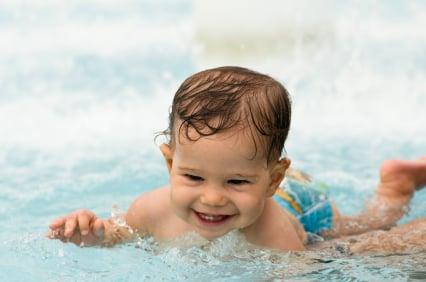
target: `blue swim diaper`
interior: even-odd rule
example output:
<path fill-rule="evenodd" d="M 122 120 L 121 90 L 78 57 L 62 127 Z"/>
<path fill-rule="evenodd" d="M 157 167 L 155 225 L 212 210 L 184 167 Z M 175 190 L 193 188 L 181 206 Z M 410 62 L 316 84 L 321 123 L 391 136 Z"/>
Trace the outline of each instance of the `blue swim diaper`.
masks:
<path fill-rule="evenodd" d="M 324 187 L 319 184 L 311 183 L 303 183 L 287 178 L 286 179 L 283 186 L 278 188 L 273 198 L 284 208 L 295 216 L 303 226 L 306 232 L 314 233 L 318 234 L 322 231 L 331 229 L 333 221 L 332 205 L 326 194 Z"/>

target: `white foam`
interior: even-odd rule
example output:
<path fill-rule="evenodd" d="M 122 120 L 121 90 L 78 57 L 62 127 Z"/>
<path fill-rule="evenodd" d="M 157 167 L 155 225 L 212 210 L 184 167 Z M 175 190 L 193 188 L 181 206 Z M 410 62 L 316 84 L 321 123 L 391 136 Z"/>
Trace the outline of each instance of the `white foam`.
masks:
<path fill-rule="evenodd" d="M 412 2 L 399 19 L 380 14 L 383 10 L 380 4 L 372 5 L 351 3 L 346 6 L 328 1 L 307 10 L 310 1 L 294 3 L 283 1 L 273 1 L 266 6 L 263 2 L 231 2 L 228 11 L 239 11 L 238 3 L 243 3 L 245 13 L 225 12 L 218 3 L 194 2 L 194 12 L 179 16 L 170 12 L 172 21 L 166 17 L 156 20 L 154 14 L 146 19 L 136 1 L 97 1 L 87 4 L 83 1 L 75 0 L 64 2 L 51 1 L 35 2 L 6 1 L 1 5 L 5 16 L 0 27 L 0 82 L 2 86 L 0 96 L 0 146 L 77 154 L 94 153 L 95 148 L 107 148 L 115 152 L 127 147 L 139 147 L 150 151 L 153 147 L 153 134 L 167 126 L 167 113 L 171 98 L 181 79 L 168 74 L 146 82 L 153 85 L 154 93 L 136 93 L 132 84 L 141 83 L 131 77 L 123 82 L 129 86 L 119 87 L 115 97 L 108 97 L 95 93 L 96 89 L 77 85 L 89 82 L 91 77 L 72 76 L 75 89 L 64 82 L 75 68 L 74 57 L 90 55 L 103 59 L 106 63 L 119 61 L 124 66 L 134 58 L 166 55 L 187 56 L 189 60 L 195 60 L 198 69 L 223 64 L 240 64 L 268 73 L 284 82 L 293 95 L 294 111 L 292 130 L 310 136 L 361 136 L 368 139 L 372 136 L 392 136 L 420 142 L 426 138 L 425 116 L 426 88 L 423 53 L 426 36 L 421 27 L 425 25 L 425 10 L 417 7 L 420 3 Z M 247 44 L 241 56 L 235 56 L 228 50 L 240 50 L 239 39 L 243 44 L 248 37 L 266 48 L 251 50 Z M 224 39 L 218 42 L 222 49 L 205 49 L 203 38 L 217 38 L 222 33 Z M 102 81 L 114 81 L 114 73 L 99 74 Z M 155 64 L 141 65 L 140 69 L 148 72 Z M 267 47 L 276 44 L 287 48 L 272 50 Z M 276 32 L 285 29 L 287 36 L 277 37 Z M 302 39 L 311 34 L 315 35 L 311 41 Z M 225 38 L 235 38 L 231 45 Z M 272 33 L 264 32 L 268 27 L 272 28 Z M 279 45 L 289 39 L 291 44 Z M 173 82 L 166 85 L 164 77 Z M 204 32 L 204 37 L 193 37 Z M 261 12 L 264 8 L 271 12 Z"/>
<path fill-rule="evenodd" d="M 315 5 L 306 10 L 309 1 L 292 2 L 288 1 L 270 1 L 268 5 L 259 2 L 249 4 L 234 0 L 227 12 L 222 13 L 220 6 L 199 2 L 195 10 L 197 23 L 195 31 L 204 35 L 197 37 L 200 47 L 197 54 L 198 68 L 203 68 L 223 64 L 233 64 L 244 65 L 272 75 L 285 83 L 293 96 L 294 106 L 292 130 L 308 136 L 339 136 L 369 138 L 382 137 L 426 142 L 426 115 L 424 111 L 426 106 L 424 49 L 426 38 L 423 28 L 426 17 L 423 2 L 411 2 L 401 7 L 377 3 L 348 2 L 344 4 L 331 1 L 322 1 L 321 6 Z M 217 24 L 214 20 L 219 17 L 225 19 Z M 243 8 L 245 13 L 238 13 Z"/>

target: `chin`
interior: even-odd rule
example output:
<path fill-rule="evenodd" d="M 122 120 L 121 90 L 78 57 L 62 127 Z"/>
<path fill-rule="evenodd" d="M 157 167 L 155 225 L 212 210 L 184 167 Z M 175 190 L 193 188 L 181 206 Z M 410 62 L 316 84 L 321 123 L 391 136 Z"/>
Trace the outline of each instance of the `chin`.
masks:
<path fill-rule="evenodd" d="M 222 232 L 210 232 L 205 230 L 201 230 L 198 228 L 197 232 L 204 238 L 211 241 L 221 237 L 225 235 L 231 231 L 233 230 L 230 230 Z"/>

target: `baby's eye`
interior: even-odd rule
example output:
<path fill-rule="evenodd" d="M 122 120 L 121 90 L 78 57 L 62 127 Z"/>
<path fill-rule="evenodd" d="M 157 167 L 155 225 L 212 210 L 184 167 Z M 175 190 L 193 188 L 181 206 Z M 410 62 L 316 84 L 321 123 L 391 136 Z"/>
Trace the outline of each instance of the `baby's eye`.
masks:
<path fill-rule="evenodd" d="M 234 179 L 230 180 L 229 179 L 228 183 L 234 185 L 238 185 L 249 184 L 250 182 L 246 180 Z"/>
<path fill-rule="evenodd" d="M 183 175 L 190 180 L 193 181 L 201 181 L 204 179 L 201 177 L 189 174 L 188 174 Z"/>

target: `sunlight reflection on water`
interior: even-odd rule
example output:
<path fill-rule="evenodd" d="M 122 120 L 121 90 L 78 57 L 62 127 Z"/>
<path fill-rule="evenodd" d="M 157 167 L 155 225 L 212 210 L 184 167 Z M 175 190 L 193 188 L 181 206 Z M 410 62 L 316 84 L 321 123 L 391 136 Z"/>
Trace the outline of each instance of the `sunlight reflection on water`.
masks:
<path fill-rule="evenodd" d="M 422 1 L 393 1 L 368 3 L 327 1 L 317 9 L 307 9 L 311 2 L 305 1 L 295 4 L 280 1 L 274 13 L 259 13 L 255 8 L 265 3 L 246 4 L 247 14 L 225 14 L 219 3 L 180 1 L 72 1 L 63 2 L 51 1 L 36 2 L 4 1 L 0 9 L 0 171 L 0 224 L 5 227 L 0 232 L 0 280 L 52 281 L 99 280 L 121 281 L 146 280 L 261 280 L 286 278 L 337 281 L 341 278 L 375 280 L 424 279 L 424 254 L 353 257 L 343 257 L 335 253 L 279 253 L 235 247 L 242 241 L 233 233 L 205 247 L 178 248 L 158 246 L 151 239 L 115 248 L 82 248 L 44 239 L 48 222 L 56 216 L 86 206 L 105 218 L 109 213 L 109 208 L 115 204 L 125 209 L 137 195 L 167 182 L 166 170 L 153 138 L 155 133 L 165 128 L 172 95 L 181 81 L 191 73 L 210 66 L 240 64 L 270 74 L 285 83 L 293 96 L 293 123 L 286 149 L 295 166 L 304 169 L 331 187 L 330 192 L 340 209 L 347 213 L 358 212 L 376 185 L 379 165 L 386 158 L 414 158 L 424 153 L 426 146 L 425 108 L 426 104 L 425 86 L 426 42 L 423 29 L 426 10 Z M 426 194 L 423 190 L 414 198 L 410 214 L 402 222 L 426 215 Z M 263 32 L 274 21 L 271 31 L 256 33 L 254 25 Z M 287 17 L 272 17 L 283 12 Z"/>

